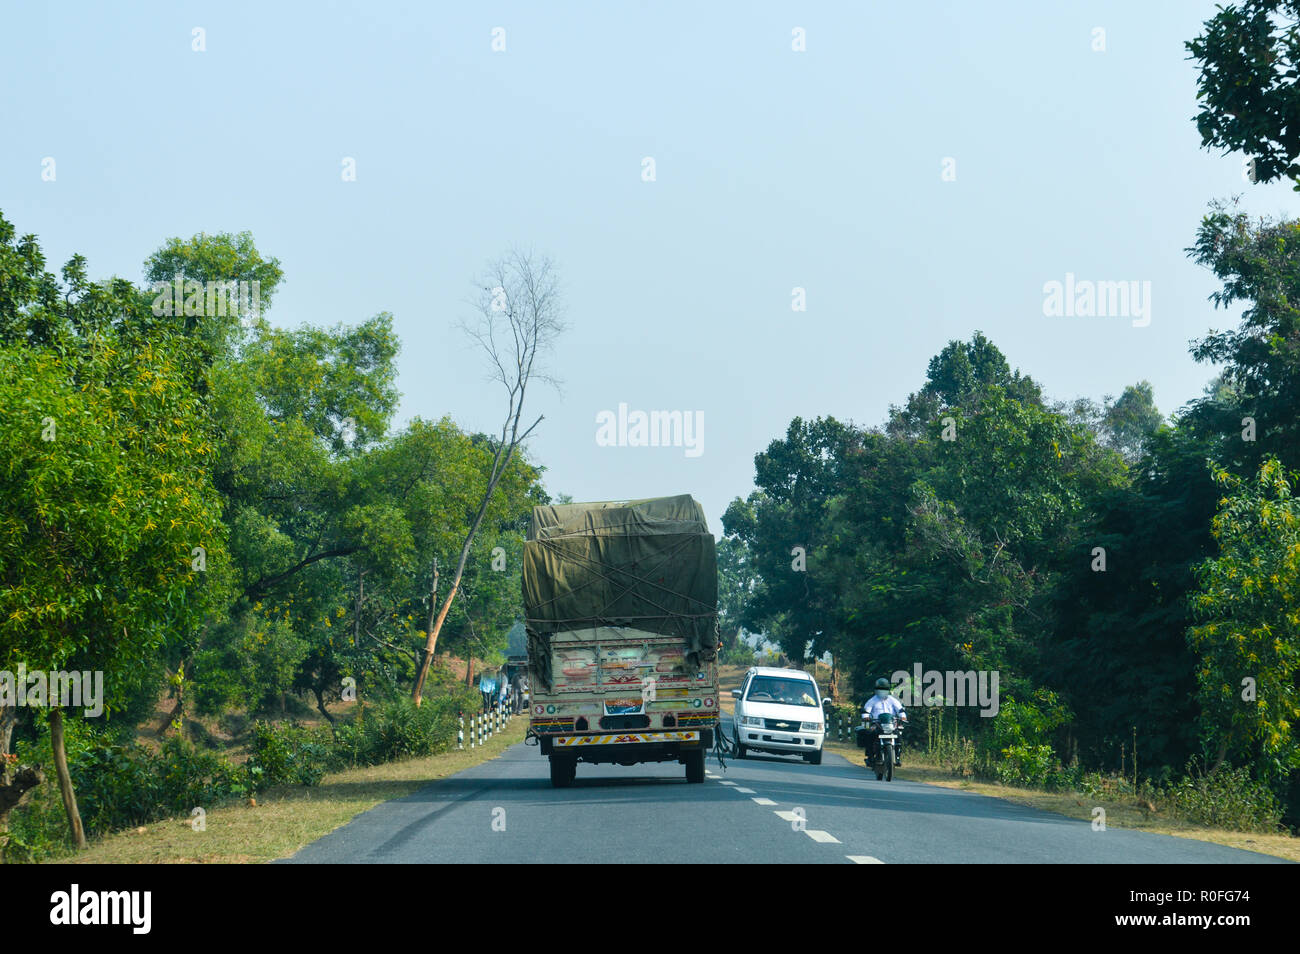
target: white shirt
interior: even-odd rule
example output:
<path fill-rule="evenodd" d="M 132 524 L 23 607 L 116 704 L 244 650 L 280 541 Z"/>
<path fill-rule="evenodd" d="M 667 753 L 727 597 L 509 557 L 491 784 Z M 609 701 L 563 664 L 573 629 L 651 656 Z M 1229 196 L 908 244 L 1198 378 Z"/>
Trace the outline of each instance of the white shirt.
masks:
<path fill-rule="evenodd" d="M 891 694 L 887 694 L 883 698 L 874 695 L 864 704 L 863 713 L 870 720 L 874 720 L 879 713 L 887 711 L 895 715 L 903 712 L 904 708 L 897 698 Z"/>

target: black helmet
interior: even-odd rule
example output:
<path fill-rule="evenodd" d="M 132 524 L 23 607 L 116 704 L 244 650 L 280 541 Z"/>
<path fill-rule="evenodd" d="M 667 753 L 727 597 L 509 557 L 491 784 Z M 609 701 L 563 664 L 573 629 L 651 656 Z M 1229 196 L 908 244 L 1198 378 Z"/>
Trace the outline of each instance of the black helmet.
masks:
<path fill-rule="evenodd" d="M 890 681 L 883 677 L 876 680 L 875 687 L 877 689 L 884 689 L 886 690 L 890 689 Z"/>

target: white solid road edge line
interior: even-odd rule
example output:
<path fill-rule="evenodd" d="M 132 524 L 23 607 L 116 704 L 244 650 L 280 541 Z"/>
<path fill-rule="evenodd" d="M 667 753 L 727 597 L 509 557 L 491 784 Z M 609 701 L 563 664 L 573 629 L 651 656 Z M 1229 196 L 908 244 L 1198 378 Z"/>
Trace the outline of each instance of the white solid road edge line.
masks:
<path fill-rule="evenodd" d="M 851 861 L 857 864 L 885 864 L 882 861 L 872 856 L 852 855 L 854 856 L 845 856 Z"/>

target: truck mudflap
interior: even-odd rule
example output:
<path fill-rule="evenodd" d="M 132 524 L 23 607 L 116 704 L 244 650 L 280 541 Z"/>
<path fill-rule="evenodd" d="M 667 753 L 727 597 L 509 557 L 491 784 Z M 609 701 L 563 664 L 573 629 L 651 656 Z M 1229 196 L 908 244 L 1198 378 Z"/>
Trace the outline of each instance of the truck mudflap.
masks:
<path fill-rule="evenodd" d="M 681 743 L 699 742 L 701 734 L 697 731 L 655 731 L 631 733 L 569 736 L 556 737 L 551 740 L 556 747 L 572 747 L 596 745 L 676 742 Z"/>

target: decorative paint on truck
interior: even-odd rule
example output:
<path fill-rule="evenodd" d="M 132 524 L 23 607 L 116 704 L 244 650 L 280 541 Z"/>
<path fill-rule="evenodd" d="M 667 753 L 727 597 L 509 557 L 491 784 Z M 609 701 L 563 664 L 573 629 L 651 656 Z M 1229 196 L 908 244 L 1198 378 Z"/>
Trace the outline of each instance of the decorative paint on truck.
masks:
<path fill-rule="evenodd" d="M 574 780 L 577 761 L 633 764 L 656 761 L 683 762 L 689 782 L 703 781 L 704 752 L 711 746 L 718 721 L 716 610 L 716 558 L 700 507 L 688 497 L 536 509 L 525 551 L 524 586 L 532 694 L 529 737 L 551 761 L 552 783 L 563 787 Z"/>

